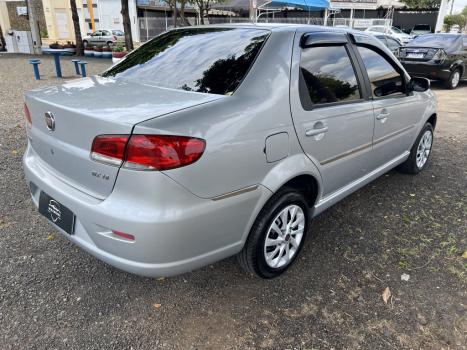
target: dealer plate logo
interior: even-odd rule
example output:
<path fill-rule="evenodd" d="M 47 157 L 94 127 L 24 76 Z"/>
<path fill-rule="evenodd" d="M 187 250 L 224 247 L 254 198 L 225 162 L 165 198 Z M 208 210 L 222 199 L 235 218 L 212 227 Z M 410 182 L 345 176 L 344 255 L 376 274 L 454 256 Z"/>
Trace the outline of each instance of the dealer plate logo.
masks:
<path fill-rule="evenodd" d="M 48 212 L 51 218 L 51 219 L 54 223 L 58 221 L 56 220 L 61 220 L 61 215 L 60 204 L 54 200 L 52 198 L 49 202 L 48 207 Z"/>

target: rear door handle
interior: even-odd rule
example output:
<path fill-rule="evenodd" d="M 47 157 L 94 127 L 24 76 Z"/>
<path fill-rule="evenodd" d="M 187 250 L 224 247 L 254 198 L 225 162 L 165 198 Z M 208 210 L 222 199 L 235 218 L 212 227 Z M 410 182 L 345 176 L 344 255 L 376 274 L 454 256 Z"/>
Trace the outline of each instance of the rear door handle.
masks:
<path fill-rule="evenodd" d="M 305 133 L 306 136 L 313 136 L 318 135 L 324 133 L 326 133 L 328 131 L 328 127 L 326 126 L 322 126 L 324 127 L 310 129 L 306 130 Z"/>
<path fill-rule="evenodd" d="M 376 117 L 377 120 L 383 120 L 387 119 L 390 115 L 390 114 L 386 109 L 382 109 L 381 111 Z"/>

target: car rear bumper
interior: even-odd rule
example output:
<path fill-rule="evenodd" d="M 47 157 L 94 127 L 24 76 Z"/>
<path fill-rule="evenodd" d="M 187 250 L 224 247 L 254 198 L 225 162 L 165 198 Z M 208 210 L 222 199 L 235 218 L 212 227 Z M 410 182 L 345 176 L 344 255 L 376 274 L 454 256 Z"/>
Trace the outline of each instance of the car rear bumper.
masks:
<path fill-rule="evenodd" d="M 97 199 L 71 186 L 55 176 L 53 169 L 49 168 L 35 152 L 29 144 L 23 159 L 24 170 L 34 203 L 38 207 L 40 192 L 43 191 L 69 209 L 75 214 L 75 227 L 72 236 L 55 226 L 60 231 L 70 240 L 94 256 L 120 269 L 140 275 L 149 276 L 169 276 L 189 271 L 232 255 L 241 250 L 249 228 L 260 209 L 271 193 L 267 188 L 258 185 L 254 190 L 220 200 L 204 199 L 194 195 L 167 176 L 159 172 L 132 171 L 121 169 L 112 193 L 104 200 Z M 127 240 L 113 234 L 112 230 L 118 231 L 134 235 L 135 241 Z"/>
<path fill-rule="evenodd" d="M 411 61 L 400 61 L 408 73 L 412 76 L 417 76 L 435 80 L 445 80 L 449 79 L 451 72 L 448 68 L 443 67 L 439 65 L 425 62 Z"/>

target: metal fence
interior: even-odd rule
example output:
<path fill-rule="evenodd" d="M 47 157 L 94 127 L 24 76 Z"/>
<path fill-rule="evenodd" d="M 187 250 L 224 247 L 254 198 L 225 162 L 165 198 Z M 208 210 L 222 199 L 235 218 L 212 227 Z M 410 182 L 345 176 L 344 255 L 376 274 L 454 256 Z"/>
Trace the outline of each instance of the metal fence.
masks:
<path fill-rule="evenodd" d="M 258 22 L 263 23 L 281 23 L 304 24 L 316 25 L 339 26 L 345 26 L 350 28 L 363 29 L 373 25 L 383 25 L 390 26 L 393 20 L 387 19 L 365 19 L 357 18 L 353 19 L 347 18 L 328 18 L 327 22 L 323 18 L 311 17 L 297 17 L 281 18 L 264 17 L 262 16 L 258 18 Z M 145 17 L 138 19 L 138 26 L 140 33 L 140 40 L 144 42 L 151 39 L 165 31 L 174 27 L 173 23 L 173 18 L 169 17 Z M 211 17 L 203 19 L 205 24 L 243 23 L 250 23 L 249 18 L 241 17 Z M 189 25 L 199 25 L 199 18 L 195 17 L 187 17 Z M 177 18 L 177 26 L 181 26 L 181 22 Z"/>

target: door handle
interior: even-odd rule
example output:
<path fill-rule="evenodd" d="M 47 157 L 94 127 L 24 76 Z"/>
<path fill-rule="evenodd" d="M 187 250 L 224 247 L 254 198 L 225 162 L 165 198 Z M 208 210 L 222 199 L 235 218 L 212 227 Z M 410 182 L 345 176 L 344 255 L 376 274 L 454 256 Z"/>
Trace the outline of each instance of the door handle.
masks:
<path fill-rule="evenodd" d="M 390 114 L 384 107 L 376 117 L 377 120 L 383 120 L 383 121 L 387 119 L 390 115 Z"/>
<path fill-rule="evenodd" d="M 328 127 L 326 126 L 322 126 L 324 127 L 310 129 L 306 130 L 305 133 L 306 136 L 313 136 L 325 133 L 328 131 Z"/>
<path fill-rule="evenodd" d="M 378 120 L 382 120 L 385 119 L 390 116 L 390 113 L 387 112 L 385 113 L 382 112 L 376 116 L 377 121 Z"/>

